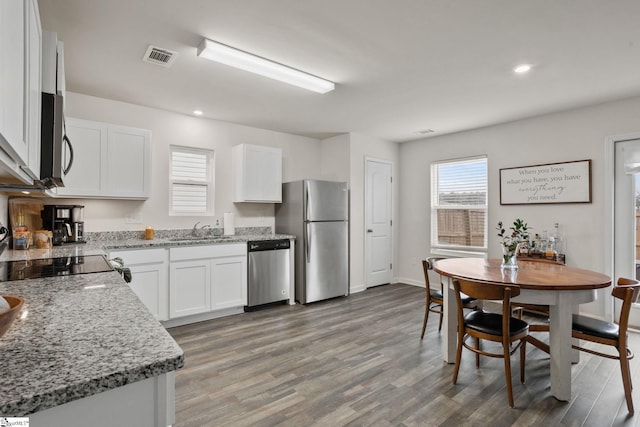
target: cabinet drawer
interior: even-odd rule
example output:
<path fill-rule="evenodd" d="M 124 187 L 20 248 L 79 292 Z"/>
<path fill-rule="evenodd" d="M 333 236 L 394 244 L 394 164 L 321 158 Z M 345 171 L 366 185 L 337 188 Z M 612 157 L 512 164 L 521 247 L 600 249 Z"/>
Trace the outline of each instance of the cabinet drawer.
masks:
<path fill-rule="evenodd" d="M 200 246 L 190 246 L 170 248 L 169 253 L 170 261 L 175 261 L 199 259 L 213 258 L 233 256 L 246 255 L 247 247 L 246 243 L 236 243 L 232 244 L 223 244 Z"/>
<path fill-rule="evenodd" d="M 130 265 L 135 265 L 153 263 L 162 263 L 165 259 L 165 249 L 144 249 L 140 250 L 114 251 L 110 252 L 110 258 L 118 257 L 122 258 L 125 263 L 125 266 Z"/>

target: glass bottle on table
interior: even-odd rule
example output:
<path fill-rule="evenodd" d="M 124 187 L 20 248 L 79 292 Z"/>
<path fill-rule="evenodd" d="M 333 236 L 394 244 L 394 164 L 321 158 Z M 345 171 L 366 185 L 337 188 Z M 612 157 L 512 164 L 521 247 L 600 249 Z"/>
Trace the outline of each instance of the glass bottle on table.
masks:
<path fill-rule="evenodd" d="M 559 229 L 559 223 L 554 223 L 553 243 L 554 258 L 556 261 L 560 261 L 564 263 L 564 239 Z"/>

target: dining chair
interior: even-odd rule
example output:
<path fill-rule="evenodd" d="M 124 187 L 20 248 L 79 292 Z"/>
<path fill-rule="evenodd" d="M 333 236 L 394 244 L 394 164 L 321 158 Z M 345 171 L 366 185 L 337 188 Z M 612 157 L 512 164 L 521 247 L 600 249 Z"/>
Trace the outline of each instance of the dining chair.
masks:
<path fill-rule="evenodd" d="M 629 413 L 633 415 L 634 411 L 632 396 L 632 384 L 630 374 L 629 360 L 635 355 L 627 345 L 627 330 L 630 311 L 632 305 L 637 299 L 640 292 L 640 282 L 635 280 L 620 277 L 612 292 L 612 296 L 623 301 L 618 324 L 616 324 L 593 318 L 574 314 L 572 321 L 572 337 L 593 343 L 616 347 L 617 355 L 605 352 L 598 351 L 578 345 L 572 345 L 575 349 L 596 355 L 620 361 L 620 365 L 626 401 Z"/>
<path fill-rule="evenodd" d="M 442 327 L 443 317 L 444 309 L 443 311 L 444 301 L 443 296 L 444 286 L 441 276 L 439 289 L 431 289 L 428 271 L 433 269 L 433 263 L 438 260 L 446 259 L 442 257 L 432 257 L 422 261 L 425 282 L 426 298 L 425 311 L 421 336 L 422 340 L 424 337 L 427 325 L 429 312 L 431 312 L 439 314 L 439 326 L 438 331 L 440 332 Z M 463 294 L 462 299 L 466 309 L 476 309 L 478 305 L 476 300 Z"/>
<path fill-rule="evenodd" d="M 458 310 L 458 339 L 453 381 L 456 385 L 460 366 L 463 347 L 475 353 L 477 368 L 480 363 L 480 355 L 504 359 L 505 375 L 509 405 L 513 408 L 514 404 L 511 375 L 511 356 L 520 348 L 520 380 L 523 384 L 525 380 L 524 364 L 525 365 L 526 339 L 530 326 L 523 320 L 513 317 L 510 307 L 510 298 L 520 295 L 520 288 L 515 285 L 507 286 L 503 284 L 454 278 L 453 282 Z M 461 292 L 471 297 L 481 300 L 502 301 L 502 314 L 478 310 L 464 314 L 462 301 L 460 297 Z M 481 350 L 480 340 L 485 340 L 501 343 L 504 351 L 500 353 Z M 475 346 L 468 345 L 466 340 L 471 337 L 475 340 Z"/>

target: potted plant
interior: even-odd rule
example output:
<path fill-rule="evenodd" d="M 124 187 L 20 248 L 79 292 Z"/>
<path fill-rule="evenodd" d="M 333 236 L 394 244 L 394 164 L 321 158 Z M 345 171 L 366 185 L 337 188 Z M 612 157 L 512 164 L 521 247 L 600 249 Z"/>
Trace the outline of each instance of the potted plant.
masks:
<path fill-rule="evenodd" d="M 498 235 L 501 239 L 502 257 L 502 262 L 501 267 L 505 269 L 516 269 L 518 268 L 516 256 L 520 242 L 528 241 L 529 237 L 527 223 L 526 223 L 520 219 L 516 219 L 508 230 L 504 228 L 502 221 L 498 222 Z"/>

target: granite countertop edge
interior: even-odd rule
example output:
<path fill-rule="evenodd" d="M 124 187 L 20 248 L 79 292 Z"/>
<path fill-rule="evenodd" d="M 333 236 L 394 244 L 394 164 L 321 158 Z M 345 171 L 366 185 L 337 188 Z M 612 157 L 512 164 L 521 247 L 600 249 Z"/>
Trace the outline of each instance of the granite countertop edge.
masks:
<path fill-rule="evenodd" d="M 113 374 L 95 378 L 82 382 L 67 385 L 66 387 L 29 396 L 14 401 L 4 402 L 0 405 L 0 414 L 11 414 L 11 416 L 24 416 L 98 394 L 102 392 L 150 378 L 184 367 L 184 353 L 153 364 L 120 371 Z"/>
<path fill-rule="evenodd" d="M 0 295 L 20 295 L 25 301 L 22 314 L 0 340 L 0 352 L 3 356 L 3 362 L 0 366 L 0 416 L 24 416 L 128 384 L 174 371 L 184 366 L 184 352 L 166 330 L 146 308 L 117 272 L 107 272 L 50 278 L 0 282 Z"/>

